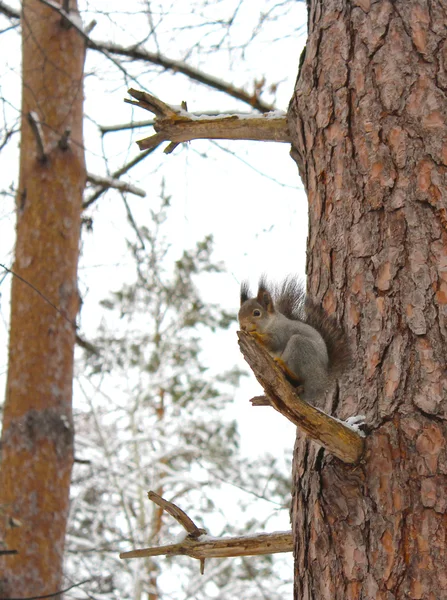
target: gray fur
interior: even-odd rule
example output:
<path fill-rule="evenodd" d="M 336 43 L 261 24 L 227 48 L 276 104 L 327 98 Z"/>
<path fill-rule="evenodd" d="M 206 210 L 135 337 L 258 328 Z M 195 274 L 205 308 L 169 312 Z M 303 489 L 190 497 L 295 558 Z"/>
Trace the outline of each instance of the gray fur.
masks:
<path fill-rule="evenodd" d="M 303 399 L 313 404 L 322 404 L 323 396 L 334 375 L 341 373 L 348 363 L 347 343 L 343 331 L 333 318 L 329 317 L 321 307 L 306 297 L 302 283 L 289 277 L 280 286 L 271 286 L 264 276 L 260 281 L 257 298 L 249 298 L 243 303 L 239 312 L 239 320 L 241 328 L 252 333 L 259 334 L 261 342 L 272 356 L 281 358 L 305 390 L 302 393 Z"/>

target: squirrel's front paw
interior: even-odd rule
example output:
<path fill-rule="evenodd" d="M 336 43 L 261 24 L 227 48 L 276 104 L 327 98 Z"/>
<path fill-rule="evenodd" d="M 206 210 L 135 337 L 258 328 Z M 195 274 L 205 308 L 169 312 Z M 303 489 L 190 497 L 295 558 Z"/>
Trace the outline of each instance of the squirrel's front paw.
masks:
<path fill-rule="evenodd" d="M 299 384 L 295 386 L 295 390 L 297 394 L 301 399 L 304 393 L 304 386 L 301 384 Z"/>
<path fill-rule="evenodd" d="M 288 366 L 282 358 L 278 357 L 274 357 L 274 360 L 278 365 L 284 373 L 288 381 L 295 387 L 302 386 L 302 380 L 291 370 L 290 370 Z"/>

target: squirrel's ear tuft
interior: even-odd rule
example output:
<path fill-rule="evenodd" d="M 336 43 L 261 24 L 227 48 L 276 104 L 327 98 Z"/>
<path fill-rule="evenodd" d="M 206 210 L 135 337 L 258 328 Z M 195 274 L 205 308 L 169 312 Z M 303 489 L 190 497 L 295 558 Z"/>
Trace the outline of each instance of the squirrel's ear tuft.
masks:
<path fill-rule="evenodd" d="M 274 312 L 274 303 L 273 299 L 272 294 L 269 288 L 271 287 L 266 279 L 265 275 L 262 275 L 259 281 L 258 291 L 257 298 L 258 303 L 266 310 L 269 312 Z"/>
<path fill-rule="evenodd" d="M 264 292 L 268 292 L 269 294 L 269 286 L 267 278 L 265 274 L 262 274 L 259 280 L 258 289 L 258 298 L 261 297 Z"/>
<path fill-rule="evenodd" d="M 251 293 L 249 287 L 249 285 L 247 281 L 243 281 L 241 284 L 240 295 L 240 300 L 241 306 L 251 297 Z"/>

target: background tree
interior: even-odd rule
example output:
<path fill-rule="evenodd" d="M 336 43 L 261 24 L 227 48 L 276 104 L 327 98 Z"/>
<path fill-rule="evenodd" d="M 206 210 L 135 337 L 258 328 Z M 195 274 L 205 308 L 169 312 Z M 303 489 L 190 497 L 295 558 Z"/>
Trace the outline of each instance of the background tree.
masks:
<path fill-rule="evenodd" d="M 445 179 L 446 169 L 446 3 L 441 1 L 339 2 L 312 0 L 309 4 L 309 37 L 290 112 L 296 158 L 309 200 L 309 229 L 307 263 L 309 289 L 330 312 L 336 312 L 348 327 L 355 364 L 326 408 L 342 419 L 353 413 L 364 414 L 370 431 L 364 463 L 355 469 L 342 465 L 298 434 L 294 461 L 293 523 L 295 535 L 295 597 L 301 600 L 330 598 L 421 599 L 446 598 L 446 415 L 446 256 L 447 252 Z"/>
<path fill-rule="evenodd" d="M 212 260 L 212 239 L 208 237 L 173 261 L 172 251 L 164 233 L 168 226 L 169 198 L 163 197 L 159 208 L 151 210 L 151 225 L 139 229 L 141 242 L 129 246 L 135 261 L 135 279 L 102 303 L 111 315 L 105 314 L 94 343 L 95 351 L 79 362 L 77 382 L 84 397 L 75 415 L 79 433 L 79 461 L 75 466 L 70 525 L 67 546 L 67 575 L 69 579 L 92 579 L 92 583 L 83 587 L 83 592 L 110 594 L 120 598 L 198 598 L 241 596 L 245 598 L 259 598 L 256 580 L 271 600 L 282 597 L 291 581 L 283 580 L 274 572 L 281 566 L 281 559 L 265 557 L 209 561 L 203 577 L 197 578 L 198 564 L 189 558 L 119 561 L 117 552 L 165 543 L 177 530 L 171 519 L 165 520 L 160 509 L 148 502 L 147 491 L 151 490 L 172 499 L 205 527 L 215 526 L 221 535 L 261 532 L 275 512 L 287 508 L 289 477 L 281 474 L 277 459 L 263 453 L 256 462 L 240 457 L 237 427 L 230 408 L 241 373 L 238 369 L 225 372 L 205 367 L 206 355 L 201 349 L 204 332 L 227 328 L 235 317 L 219 307 L 203 301 L 198 286 L 204 277 L 219 278 L 223 267 Z"/>
<path fill-rule="evenodd" d="M 86 102 L 88 143 L 86 148 L 89 167 L 88 179 L 90 187 L 84 199 L 84 224 L 99 233 L 102 223 L 109 218 L 120 233 L 107 245 L 104 234 L 83 238 L 84 260 L 91 256 L 100 263 L 111 249 L 118 245 L 124 226 L 123 212 L 117 216 L 116 205 L 119 201 L 137 240 L 143 221 L 140 217 L 141 205 L 130 202 L 130 194 L 135 194 L 135 186 L 115 181 L 131 170 L 135 181 L 149 192 L 155 188 L 165 158 L 143 163 L 146 154 L 138 155 L 132 143 L 143 134 L 130 109 L 122 106 L 123 91 L 131 84 L 145 89 L 156 80 L 158 89 L 168 89 L 167 80 L 175 74 L 175 101 L 192 99 L 195 108 L 214 106 L 219 112 L 224 101 L 224 108 L 268 110 L 279 95 L 285 65 L 272 58 L 275 79 L 267 78 L 266 71 L 253 68 L 235 78 L 236 85 L 207 74 L 220 72 L 222 67 L 233 77 L 234 65 L 242 66 L 244 55 L 251 53 L 250 44 L 259 39 L 262 48 L 269 48 L 268 57 L 274 57 L 272 39 L 277 38 L 276 46 L 286 39 L 283 26 L 279 37 L 269 26 L 280 17 L 296 14 L 297 3 L 266 2 L 253 10 L 242 3 L 228 7 L 191 2 L 190 21 L 172 22 L 177 16 L 173 7 L 167 12 L 162 3 L 153 10 L 154 4 L 123 12 L 121 3 L 117 10 L 109 2 L 106 13 L 91 11 L 91 4 L 82 11 L 85 28 L 65 3 L 61 6 L 41 0 L 61 26 L 93 51 L 87 54 Z M 257 170 L 264 176 L 263 195 L 257 194 L 247 171 L 242 178 L 235 160 L 232 167 L 234 182 L 243 180 L 245 190 L 237 183 L 237 195 L 249 197 L 257 196 L 257 210 L 253 211 L 250 202 L 235 202 L 230 210 L 229 201 L 236 198 L 227 179 L 225 187 L 215 178 L 197 219 L 193 211 L 188 212 L 189 224 L 201 222 L 208 231 L 219 224 L 231 232 L 232 248 L 238 245 L 237 262 L 249 249 L 247 222 L 251 223 L 260 239 L 271 226 L 271 199 L 276 192 L 274 179 L 281 179 L 279 167 L 271 168 L 273 149 L 267 153 L 252 146 L 244 154 L 252 162 L 257 158 Z M 222 172 L 222 156 L 229 151 L 224 144 L 202 146 L 198 144 L 189 149 L 179 148 L 178 154 L 171 156 L 172 181 L 181 180 L 182 166 L 208 155 L 207 171 Z M 18 108 L 16 86 L 7 84 L 10 80 L 2 77 L 3 161 L 9 152 L 14 155 L 17 129 L 17 115 L 26 117 L 26 113 Z M 14 46 L 18 30 L 19 11 L 1 1 L 0 11 L 9 23 L 3 30 L 5 73 L 9 78 L 18 55 Z M 67 130 L 61 130 L 52 140 L 53 124 L 39 114 L 46 141 L 53 150 L 53 141 L 59 142 Z M 55 293 L 40 279 L 34 286 L 57 307 L 65 308 Z M 283 186 L 280 202 L 275 203 L 275 219 L 280 222 L 282 213 L 290 221 L 288 208 L 283 199 L 291 191 Z M 3 171 L 8 179 L 4 187 L 6 197 L 20 190 L 8 165 Z M 265 268 L 265 258 L 271 259 L 271 245 L 261 243 L 256 254 L 261 268 Z M 41 45 L 34 55 L 39 68 L 54 64 Z M 285 259 L 291 253 L 281 247 L 280 264 L 284 270 L 296 270 L 296 263 L 288 269 Z M 91 302 L 92 290 L 88 296 L 86 278 L 81 276 L 81 295 Z M 296 32 L 302 26 L 298 18 L 289 18 L 290 32 Z M 78 96 L 74 91 L 68 101 L 61 101 L 59 108 L 65 111 Z M 196 190 L 188 180 L 190 197 L 197 206 Z M 82 323 L 89 338 L 94 328 L 89 329 L 85 310 Z M 57 77 L 65 70 L 56 68 L 52 83 L 58 87 Z M 47 560 L 46 567 L 58 570 L 58 561 Z M 96 281 L 97 296 L 104 297 L 104 287 Z M 169 44 L 175 41 L 175 56 L 168 56 Z M 118 271 L 113 264 L 113 272 L 106 282 L 114 281 Z M 207 87 L 216 91 L 206 99 L 203 94 Z M 113 192 L 103 199 L 105 192 L 118 187 L 123 193 Z M 80 143 L 73 128 L 71 144 Z M 202 35 L 191 34 L 191 26 L 198 27 Z M 116 126 L 116 120 L 124 121 L 127 114 L 130 122 Z M 237 293 L 235 284 L 231 292 L 233 305 Z M 26 551 L 38 553 L 38 548 L 29 545 Z M 202 177 L 198 189 L 206 189 L 206 183 Z M 33 306 L 33 314 L 46 301 L 41 298 L 39 306 Z M 98 21 L 92 40 L 93 17 Z M 255 484 L 259 484 L 254 475 L 245 475 Z M 49 591 L 54 592 L 56 587 L 49 581 Z M 140 27 L 144 19 L 146 26 L 143 34 Z M 100 43 L 101 36 L 109 39 L 107 43 Z M 49 274 L 53 268 L 43 263 Z M 63 54 L 64 47 L 59 46 L 59 54 Z M 60 260 L 65 255 L 56 251 Z M 22 529 L 14 534 L 22 536 Z"/>
<path fill-rule="evenodd" d="M 71 408 L 75 320 L 78 309 L 77 270 L 82 199 L 85 177 L 82 131 L 83 74 L 84 46 L 76 31 L 66 28 L 55 11 L 34 0 L 27 0 L 22 6 L 22 41 L 23 61 L 20 177 L 17 196 L 17 234 L 12 291 L 8 378 L 3 418 L 2 459 L 0 474 L 0 504 L 3 514 L 3 535 L 6 548 L 17 551 L 17 555 L 0 557 L 1 596 L 30 596 L 38 588 L 41 594 L 53 592 L 62 583 L 62 565 L 73 454 L 73 429 Z M 48 302 L 44 302 L 36 290 L 44 290 Z M 13 516 L 21 527 L 9 527 Z M 72 10 L 76 15 L 76 5 L 73 1 Z"/>

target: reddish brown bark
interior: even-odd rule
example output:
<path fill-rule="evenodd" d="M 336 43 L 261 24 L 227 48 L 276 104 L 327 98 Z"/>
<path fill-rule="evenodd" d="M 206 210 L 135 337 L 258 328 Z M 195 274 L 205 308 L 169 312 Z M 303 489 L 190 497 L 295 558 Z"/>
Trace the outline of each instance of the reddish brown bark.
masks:
<path fill-rule="evenodd" d="M 84 45 L 77 32 L 62 25 L 60 15 L 37 0 L 26 0 L 23 4 L 22 22 L 23 36 L 23 84 L 20 180 L 17 202 L 17 238 L 14 271 L 34 286 L 52 303 L 61 309 L 61 315 L 30 287 L 17 278 L 13 278 L 8 378 L 4 413 L 0 481 L 0 504 L 5 515 L 19 519 L 21 527 L 8 528 L 8 518 L 2 518 L 3 535 L 7 548 L 19 550 L 17 555 L 0 557 L 0 592 L 1 597 L 40 595 L 57 591 L 61 587 L 62 560 L 73 454 L 73 434 L 71 400 L 75 332 L 74 321 L 78 310 L 77 277 L 81 207 L 85 176 L 82 128 Z M 42 123 L 47 161 L 38 160 L 36 140 L 28 121 L 28 111 L 34 111 Z M 65 151 L 57 143 L 66 129 L 71 129 L 71 142 Z"/>
<path fill-rule="evenodd" d="M 355 360 L 352 369 L 341 382 L 338 396 L 328 400 L 328 410 L 340 418 L 364 413 L 370 429 L 364 463 L 358 468 L 347 467 L 299 435 L 295 449 L 293 515 L 297 599 L 447 599 L 447 425 L 447 326 L 447 219 L 446 215 L 447 115 L 447 5 L 445 0 L 397 0 L 372 3 L 368 0 L 310 0 L 308 48 L 290 108 L 290 126 L 298 164 L 309 198 L 308 281 L 310 290 L 330 312 L 334 312 L 346 323 Z"/>

